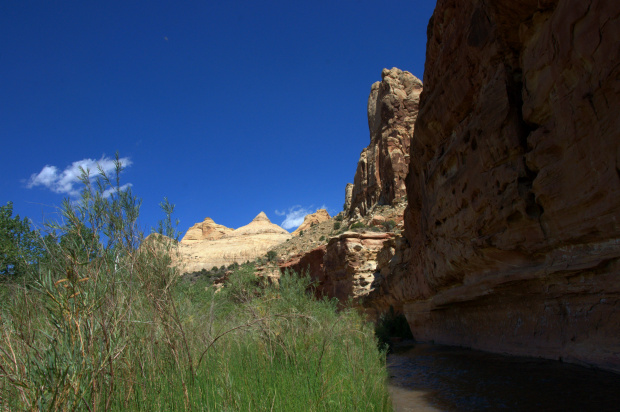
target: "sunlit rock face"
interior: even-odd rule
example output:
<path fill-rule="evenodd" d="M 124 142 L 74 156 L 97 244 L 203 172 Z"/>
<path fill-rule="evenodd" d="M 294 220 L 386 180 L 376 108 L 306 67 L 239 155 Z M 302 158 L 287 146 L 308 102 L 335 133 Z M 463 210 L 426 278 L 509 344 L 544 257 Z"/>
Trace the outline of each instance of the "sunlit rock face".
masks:
<path fill-rule="evenodd" d="M 284 229 L 270 221 L 263 211 L 248 224 L 235 230 L 216 224 L 210 219 L 206 219 L 201 225 L 202 239 L 186 239 L 197 231 L 195 225 L 190 228 L 179 245 L 180 259 L 186 272 L 198 271 L 204 269 L 209 270 L 214 267 L 228 266 L 233 263 L 243 263 L 264 256 L 268 250 L 291 238 L 291 234 Z M 205 226 L 211 229 L 210 235 L 205 236 Z M 220 237 L 219 232 L 224 232 Z"/>
<path fill-rule="evenodd" d="M 312 227 L 330 219 L 332 219 L 326 209 L 319 209 L 314 213 L 306 215 L 303 222 L 292 234 L 293 236 L 301 234 L 300 232 L 306 231 Z"/>
<path fill-rule="evenodd" d="M 410 249 L 405 274 L 392 276 L 392 289 L 397 288 L 415 338 L 499 352 L 564 359 L 620 372 L 620 115 L 620 2 L 604 0 L 579 1 L 575 0 L 482 1 L 440 0 L 429 24 L 424 86 L 410 152 L 405 229 Z"/>
<path fill-rule="evenodd" d="M 185 234 L 181 241 L 182 244 L 190 244 L 206 240 L 216 240 L 235 230 L 216 223 L 211 218 L 207 217 L 204 221 L 193 225 Z"/>
<path fill-rule="evenodd" d="M 345 203 L 345 212 L 350 216 L 366 216 L 374 205 L 391 205 L 405 196 L 405 180 L 409 163 L 409 148 L 418 111 L 419 97 L 422 90 L 421 81 L 408 72 L 394 68 L 390 70 L 384 68 L 381 81 L 372 85 L 368 103 L 368 119 L 370 134 L 370 144 L 361 153 L 350 194 L 348 188 Z"/>

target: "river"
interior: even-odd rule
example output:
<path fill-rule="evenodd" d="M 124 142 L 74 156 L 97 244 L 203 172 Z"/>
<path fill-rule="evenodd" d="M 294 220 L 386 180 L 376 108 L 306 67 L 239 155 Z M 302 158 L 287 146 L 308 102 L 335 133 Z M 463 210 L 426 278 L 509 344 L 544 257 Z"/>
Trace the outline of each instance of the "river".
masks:
<path fill-rule="evenodd" d="M 387 363 L 390 376 L 390 390 L 396 411 L 493 411 L 497 410 L 518 411 L 620 411 L 620 375 L 590 368 L 555 361 L 499 355 L 461 348 L 427 344 L 400 344 L 388 357 Z"/>

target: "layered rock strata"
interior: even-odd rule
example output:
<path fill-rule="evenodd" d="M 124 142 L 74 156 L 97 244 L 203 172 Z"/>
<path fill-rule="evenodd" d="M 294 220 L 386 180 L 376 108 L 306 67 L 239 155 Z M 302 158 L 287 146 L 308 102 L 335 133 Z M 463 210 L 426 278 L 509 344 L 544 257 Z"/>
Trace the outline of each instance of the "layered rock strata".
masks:
<path fill-rule="evenodd" d="M 383 69 L 381 82 L 377 82 L 372 85 L 368 103 L 368 120 L 371 143 L 361 153 L 350 194 L 348 186 L 345 204 L 346 213 L 350 216 L 366 216 L 375 204 L 389 205 L 405 196 L 405 180 L 409 163 L 409 148 L 418 111 L 419 97 L 422 90 L 422 82 L 409 72 L 394 69 Z"/>
<path fill-rule="evenodd" d="M 222 238 L 225 235 L 235 230 L 216 223 L 211 218 L 207 217 L 203 222 L 197 223 L 190 228 L 188 230 L 181 240 L 181 244 L 190 244 L 203 241 L 204 240 L 214 240 Z"/>
<path fill-rule="evenodd" d="M 371 315 L 375 315 L 379 312 L 374 305 L 364 305 L 364 301 L 383 281 L 382 275 L 378 270 L 378 256 L 386 242 L 394 238 L 392 233 L 365 232 L 361 233 L 351 231 L 332 237 L 326 245 L 322 245 L 308 252 L 295 257 L 280 265 L 280 271 L 290 270 L 300 273 L 307 273 L 313 280 L 317 281 L 315 292 L 320 297 L 326 296 L 332 298 L 336 298 L 343 303 L 352 298 L 354 305 L 365 308 Z"/>
<path fill-rule="evenodd" d="M 620 2 L 603 0 L 487 1 L 440 0 L 429 24 L 424 86 L 412 145 L 407 188 L 409 205 L 405 215 L 406 236 L 410 247 L 407 273 L 392 276 L 390 290 L 397 290 L 415 338 L 505 353 L 563 359 L 620 372 L 620 115 Z"/>
<path fill-rule="evenodd" d="M 185 272 L 198 271 L 204 269 L 209 270 L 214 267 L 228 266 L 233 263 L 243 263 L 264 256 L 268 250 L 291 238 L 291 234 L 279 226 L 270 222 L 265 213 L 261 212 L 249 224 L 235 230 L 231 230 L 218 238 L 212 239 L 204 239 L 199 241 L 183 242 L 179 243 L 179 251 Z M 189 235 L 189 230 L 184 239 Z"/>

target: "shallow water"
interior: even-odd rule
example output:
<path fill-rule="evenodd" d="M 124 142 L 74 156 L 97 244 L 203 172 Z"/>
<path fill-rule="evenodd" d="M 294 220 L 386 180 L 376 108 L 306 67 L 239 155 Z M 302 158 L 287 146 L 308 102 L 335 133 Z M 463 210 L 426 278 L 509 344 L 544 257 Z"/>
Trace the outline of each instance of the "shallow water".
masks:
<path fill-rule="evenodd" d="M 425 344 L 412 344 L 397 348 L 388 357 L 388 368 L 390 375 L 390 390 L 396 411 L 479 411 L 483 410 L 540 411 L 620 411 L 620 375 L 556 361 L 506 356 L 454 347 Z"/>

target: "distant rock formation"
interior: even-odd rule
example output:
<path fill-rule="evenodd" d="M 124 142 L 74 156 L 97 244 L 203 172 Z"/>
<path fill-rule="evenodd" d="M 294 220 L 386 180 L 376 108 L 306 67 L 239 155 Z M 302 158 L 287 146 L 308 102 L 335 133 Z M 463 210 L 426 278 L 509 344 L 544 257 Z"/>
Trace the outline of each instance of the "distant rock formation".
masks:
<path fill-rule="evenodd" d="M 418 111 L 419 97 L 422 90 L 422 82 L 410 73 L 394 68 L 382 70 L 382 81 L 372 85 L 368 103 L 368 120 L 370 135 L 370 145 L 361 152 L 350 196 L 348 186 L 345 203 L 345 213 L 349 216 L 366 216 L 369 210 L 376 204 L 389 205 L 405 196 L 405 178 L 408 171 L 409 159 L 409 148 Z"/>
<path fill-rule="evenodd" d="M 289 238 L 290 236 L 289 232 L 277 225 L 272 223 L 264 212 L 260 212 L 250 223 L 235 230 L 226 237 L 233 238 L 243 236 L 250 236 L 266 234 L 271 235 L 283 235 Z"/>
<path fill-rule="evenodd" d="M 268 250 L 281 243 L 291 238 L 291 234 L 279 226 L 270 222 L 265 213 L 261 212 L 247 225 L 234 230 L 215 224 L 211 219 L 207 219 L 189 229 L 179 246 L 179 251 L 184 272 L 192 272 L 204 269 L 209 270 L 215 267 L 227 266 L 233 263 L 243 263 L 265 255 Z M 191 232 L 196 233 L 197 225 L 201 225 L 200 229 L 204 231 L 205 225 L 209 236 L 219 236 L 217 232 L 225 232 L 219 237 L 204 238 L 203 240 L 185 240 Z"/>
<path fill-rule="evenodd" d="M 620 127 L 620 2 L 604 0 L 579 1 L 555 0 L 516 2 L 512 0 L 482 1 L 440 0 L 429 24 L 424 84 L 411 152 L 412 161 L 407 181 L 408 209 L 405 213 L 406 235 L 411 249 L 405 275 L 392 277 L 390 290 L 398 291 L 415 338 L 497 352 L 561 359 L 620 372 Z"/>
<path fill-rule="evenodd" d="M 211 218 L 207 217 L 203 222 L 194 224 L 186 233 L 181 240 L 181 244 L 190 244 L 206 240 L 216 240 L 235 230 L 216 223 Z"/>
<path fill-rule="evenodd" d="M 305 216 L 303 222 L 292 234 L 297 236 L 300 232 L 308 230 L 309 228 L 318 224 L 321 222 L 331 219 L 330 214 L 324 209 L 320 209 L 313 213 Z"/>

